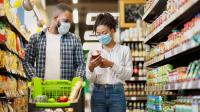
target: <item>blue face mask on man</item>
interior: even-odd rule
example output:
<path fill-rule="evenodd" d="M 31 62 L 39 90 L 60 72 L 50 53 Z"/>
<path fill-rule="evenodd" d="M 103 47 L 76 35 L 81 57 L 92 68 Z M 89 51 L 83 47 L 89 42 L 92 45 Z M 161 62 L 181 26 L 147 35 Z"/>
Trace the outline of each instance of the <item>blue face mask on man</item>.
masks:
<path fill-rule="evenodd" d="M 112 40 L 112 37 L 108 34 L 104 34 L 106 35 L 102 35 L 98 36 L 98 39 L 100 43 L 104 45 L 108 45 Z"/>
<path fill-rule="evenodd" d="M 71 26 L 71 24 L 66 22 L 60 22 L 60 24 L 58 28 L 59 35 L 60 34 L 62 35 L 68 33 Z"/>

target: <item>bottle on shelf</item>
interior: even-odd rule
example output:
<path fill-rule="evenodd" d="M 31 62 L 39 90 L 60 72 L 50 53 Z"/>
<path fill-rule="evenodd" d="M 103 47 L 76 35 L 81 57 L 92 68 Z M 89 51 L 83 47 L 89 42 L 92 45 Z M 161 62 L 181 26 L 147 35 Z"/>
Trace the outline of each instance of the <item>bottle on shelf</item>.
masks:
<path fill-rule="evenodd" d="M 138 49 L 138 57 L 142 57 L 143 55 L 142 43 L 140 41 Z"/>
<path fill-rule="evenodd" d="M 139 70 L 138 66 L 136 62 L 134 62 L 133 73 L 133 77 L 139 76 L 138 75 Z"/>
<path fill-rule="evenodd" d="M 132 57 L 135 57 L 135 52 L 136 48 L 135 50 L 135 44 L 134 43 L 130 44 L 132 45 L 132 50 L 131 48 L 132 53 Z"/>
<path fill-rule="evenodd" d="M 138 75 L 141 76 L 143 75 L 143 66 L 142 62 L 139 62 L 139 68 Z"/>
<path fill-rule="evenodd" d="M 135 57 L 136 57 L 140 56 L 138 55 L 139 53 L 138 49 L 139 51 L 138 47 L 139 49 L 138 44 L 138 43 L 135 43 Z"/>

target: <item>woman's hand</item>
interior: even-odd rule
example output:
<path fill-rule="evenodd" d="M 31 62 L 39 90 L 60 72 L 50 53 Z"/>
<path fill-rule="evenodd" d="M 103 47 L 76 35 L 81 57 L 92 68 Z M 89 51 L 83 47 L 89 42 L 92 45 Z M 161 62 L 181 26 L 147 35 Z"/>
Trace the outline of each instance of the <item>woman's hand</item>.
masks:
<path fill-rule="evenodd" d="M 104 58 L 102 58 L 102 62 L 100 66 L 102 68 L 106 68 L 111 67 L 111 69 L 114 64 L 113 62 L 108 60 Z"/>
<path fill-rule="evenodd" d="M 101 65 L 102 63 L 102 57 L 99 55 L 97 58 L 93 59 L 91 57 L 91 60 L 90 58 L 89 69 L 92 73 L 96 67 Z"/>

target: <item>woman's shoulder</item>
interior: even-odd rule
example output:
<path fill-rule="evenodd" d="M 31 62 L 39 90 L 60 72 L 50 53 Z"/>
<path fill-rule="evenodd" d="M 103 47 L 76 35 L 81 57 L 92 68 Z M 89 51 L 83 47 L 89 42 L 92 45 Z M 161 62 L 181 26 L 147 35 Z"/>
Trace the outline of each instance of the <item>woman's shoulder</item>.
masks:
<path fill-rule="evenodd" d="M 127 46 L 119 44 L 120 49 L 127 52 L 128 51 L 130 51 L 130 48 Z"/>

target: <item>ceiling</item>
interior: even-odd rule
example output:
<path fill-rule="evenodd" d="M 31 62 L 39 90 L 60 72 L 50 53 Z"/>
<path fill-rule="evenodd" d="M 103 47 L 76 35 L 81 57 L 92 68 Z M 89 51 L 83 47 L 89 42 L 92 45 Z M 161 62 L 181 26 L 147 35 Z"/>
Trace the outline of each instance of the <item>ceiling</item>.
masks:
<path fill-rule="evenodd" d="M 51 13 L 53 10 L 56 4 L 61 3 L 59 2 L 63 2 L 69 4 L 73 8 L 77 8 L 79 11 L 79 32 L 80 32 L 79 34 L 82 40 L 83 40 L 83 36 L 85 31 L 88 30 L 92 30 L 92 29 L 91 25 L 90 27 L 85 24 L 86 20 L 86 14 L 90 12 L 118 12 L 118 0 L 78 0 L 78 4 L 75 4 L 77 5 L 72 4 L 72 0 L 46 0 L 47 8 L 47 13 L 50 19 L 52 17 Z"/>

